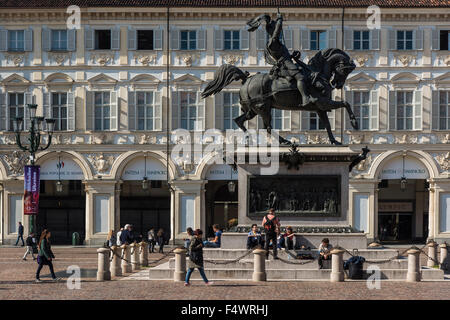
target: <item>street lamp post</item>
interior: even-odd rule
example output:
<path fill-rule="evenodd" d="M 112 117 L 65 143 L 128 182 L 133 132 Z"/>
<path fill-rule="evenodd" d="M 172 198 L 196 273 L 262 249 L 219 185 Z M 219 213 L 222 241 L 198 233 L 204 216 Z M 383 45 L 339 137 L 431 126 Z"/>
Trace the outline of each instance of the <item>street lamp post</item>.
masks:
<path fill-rule="evenodd" d="M 22 151 L 30 153 L 29 160 L 31 165 L 35 165 L 35 153 L 39 150 L 45 150 L 50 147 L 55 123 L 55 119 L 45 119 L 41 117 L 36 116 L 37 104 L 28 104 L 27 107 L 29 108 L 30 120 L 30 125 L 28 141 L 28 145 L 23 145 L 21 139 L 21 133 L 23 130 L 23 117 L 16 117 L 13 121 L 13 128 L 16 135 L 16 142 L 18 146 Z M 41 132 L 44 132 L 43 125 L 44 119 L 47 125 L 46 132 L 48 135 L 48 139 L 46 147 L 40 147 L 41 143 Z M 34 215 L 30 215 L 29 220 L 30 232 L 36 232 L 36 220 Z"/>

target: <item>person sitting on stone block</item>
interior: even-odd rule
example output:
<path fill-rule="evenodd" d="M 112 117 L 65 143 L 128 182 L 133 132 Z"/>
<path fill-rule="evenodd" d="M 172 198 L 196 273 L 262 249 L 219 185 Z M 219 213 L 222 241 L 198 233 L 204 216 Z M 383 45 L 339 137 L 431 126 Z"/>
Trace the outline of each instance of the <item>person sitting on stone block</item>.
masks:
<path fill-rule="evenodd" d="M 331 243 L 330 245 L 329 240 L 328 238 L 324 238 L 321 243 L 318 250 L 319 252 L 319 260 L 318 258 L 319 269 L 322 269 L 323 267 L 323 260 L 331 260 L 331 254 L 330 252 L 332 248 Z"/>
<path fill-rule="evenodd" d="M 248 234 L 247 243 L 247 248 L 248 250 L 263 246 L 262 245 L 262 239 L 261 234 L 258 230 L 257 224 L 253 224 L 251 228 L 251 230 Z"/>

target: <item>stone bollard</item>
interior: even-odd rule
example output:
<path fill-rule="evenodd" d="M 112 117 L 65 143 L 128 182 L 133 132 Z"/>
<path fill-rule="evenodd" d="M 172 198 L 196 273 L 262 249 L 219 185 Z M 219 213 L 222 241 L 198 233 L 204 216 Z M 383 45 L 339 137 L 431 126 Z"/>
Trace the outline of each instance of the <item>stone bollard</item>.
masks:
<path fill-rule="evenodd" d="M 110 248 L 114 251 L 110 253 L 113 254 L 112 263 L 111 261 L 110 270 L 111 276 L 114 277 L 120 276 L 122 275 L 121 264 L 121 258 L 120 260 L 121 252 L 121 248 L 115 245 Z"/>
<path fill-rule="evenodd" d="M 121 264 L 122 274 L 129 273 L 131 273 L 132 269 L 131 268 L 131 249 L 129 245 L 124 244 L 124 245 L 121 246 L 122 250 L 122 256 L 123 258 Z"/>
<path fill-rule="evenodd" d="M 140 243 L 141 248 L 140 255 L 139 259 L 140 263 L 141 266 L 146 267 L 148 266 L 148 243 L 143 241 L 143 242 Z"/>
<path fill-rule="evenodd" d="M 408 266 L 407 277 L 406 281 L 409 282 L 416 282 L 420 281 L 421 276 L 420 271 L 420 253 L 421 251 L 416 248 L 413 248 L 407 251 L 408 257 Z"/>
<path fill-rule="evenodd" d="M 185 281 L 186 275 L 186 254 L 187 250 L 184 248 L 178 248 L 174 250 L 175 256 L 175 262 L 174 281 L 176 282 Z"/>
<path fill-rule="evenodd" d="M 140 269 L 139 261 L 139 257 L 140 253 L 139 254 L 140 249 L 140 245 L 137 243 L 133 243 L 130 245 L 131 249 L 131 269 L 132 271 L 136 271 Z"/>
<path fill-rule="evenodd" d="M 331 250 L 332 260 L 332 271 L 330 277 L 330 281 L 333 282 L 340 282 L 344 281 L 343 262 L 343 254 L 345 251 L 341 249 L 336 248 Z"/>
<path fill-rule="evenodd" d="M 441 269 L 445 270 L 449 269 L 448 252 L 448 250 L 447 243 L 443 242 L 439 247 L 440 247 L 440 259 Z"/>
<path fill-rule="evenodd" d="M 256 282 L 261 281 L 266 281 L 267 277 L 265 267 L 266 250 L 260 249 L 256 249 L 253 251 L 254 259 L 254 269 L 253 273 L 252 280 Z"/>
<path fill-rule="evenodd" d="M 428 254 L 427 267 L 432 267 L 436 266 L 437 256 L 437 243 L 432 240 L 427 244 L 428 250 Z"/>
<path fill-rule="evenodd" d="M 110 250 L 107 248 L 99 248 L 101 249 L 97 249 L 98 257 L 97 281 L 111 280 L 111 274 L 109 268 L 109 254 Z"/>

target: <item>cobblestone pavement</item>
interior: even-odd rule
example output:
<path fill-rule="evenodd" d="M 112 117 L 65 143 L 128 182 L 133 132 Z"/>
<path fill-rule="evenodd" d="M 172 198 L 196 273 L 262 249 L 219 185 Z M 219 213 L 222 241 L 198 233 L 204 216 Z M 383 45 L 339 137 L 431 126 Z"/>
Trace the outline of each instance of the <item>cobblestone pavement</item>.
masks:
<path fill-rule="evenodd" d="M 175 300 L 196 298 L 201 299 L 231 300 L 236 299 L 343 299 L 386 299 L 390 300 L 399 299 L 409 299 L 413 300 L 428 299 L 437 300 L 450 299 L 450 281 L 412 283 L 388 281 L 382 281 L 380 290 L 369 290 L 364 281 L 348 281 L 343 283 L 317 282 L 278 282 L 256 283 L 248 281 L 239 281 L 233 282 L 217 281 L 213 287 L 207 287 L 200 281 L 192 281 L 191 287 L 185 288 L 182 283 L 176 283 L 169 281 L 118 281 L 96 282 L 97 257 L 95 248 L 65 248 L 57 247 L 53 248 L 56 258 L 54 262 L 55 270 L 58 276 L 64 278 L 60 283 L 51 283 L 48 267 L 44 266 L 41 278 L 46 282 L 40 284 L 34 283 L 34 276 L 37 265 L 29 256 L 27 261 L 21 261 L 25 248 L 10 248 L 0 247 L 0 300 L 17 299 L 87 299 L 91 300 L 116 299 L 151 299 Z M 78 265 L 82 271 L 81 290 L 68 290 L 66 283 L 67 275 L 66 270 L 69 265 Z M 149 259 L 159 259 L 161 254 L 150 254 Z"/>

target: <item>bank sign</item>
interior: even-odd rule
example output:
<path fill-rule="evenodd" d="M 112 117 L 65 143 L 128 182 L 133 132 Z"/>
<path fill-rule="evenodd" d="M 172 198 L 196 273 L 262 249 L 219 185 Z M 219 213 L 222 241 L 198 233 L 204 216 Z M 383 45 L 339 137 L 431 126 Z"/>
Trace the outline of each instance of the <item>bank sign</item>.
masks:
<path fill-rule="evenodd" d="M 127 165 L 123 172 L 122 176 L 122 180 L 127 181 L 134 181 L 143 180 L 144 176 L 151 180 L 166 180 L 167 172 L 163 164 L 157 160 L 147 159 L 145 164 L 143 157 L 138 159 L 133 161 Z M 146 175 L 145 172 L 145 167 L 146 169 Z"/>
<path fill-rule="evenodd" d="M 68 158 L 61 158 L 61 160 L 56 159 L 49 161 L 45 162 L 41 167 L 41 180 L 84 180 L 83 172 L 77 163 L 72 160 Z"/>
<path fill-rule="evenodd" d="M 392 160 L 382 168 L 380 179 L 400 179 L 404 176 L 408 179 L 429 179 L 428 171 L 425 167 L 420 161 L 413 159 L 405 159 L 405 163 L 403 168 L 403 159 L 400 157 Z"/>
<path fill-rule="evenodd" d="M 211 166 L 207 173 L 206 178 L 208 180 L 238 180 L 238 170 L 234 171 L 230 165 L 226 164 L 219 164 Z"/>

